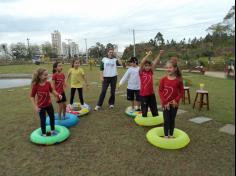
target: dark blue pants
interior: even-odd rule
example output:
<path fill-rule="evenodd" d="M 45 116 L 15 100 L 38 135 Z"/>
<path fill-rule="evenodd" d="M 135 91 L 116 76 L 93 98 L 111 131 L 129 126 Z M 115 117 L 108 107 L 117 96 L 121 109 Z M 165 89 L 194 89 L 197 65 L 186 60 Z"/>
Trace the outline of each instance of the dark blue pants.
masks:
<path fill-rule="evenodd" d="M 76 89 L 78 90 L 79 97 L 81 105 L 84 105 L 83 94 L 83 89 L 81 88 L 71 88 L 71 92 L 70 103 L 72 106 L 73 102 Z"/>
<path fill-rule="evenodd" d="M 102 106 L 103 102 L 104 101 L 107 89 L 109 86 L 110 84 L 111 90 L 110 97 L 108 102 L 110 106 L 111 105 L 114 105 L 115 101 L 115 92 L 117 80 L 117 76 L 113 77 L 104 77 L 104 79 L 102 85 L 102 90 L 99 97 L 99 100 L 97 104 L 98 106 Z"/>
<path fill-rule="evenodd" d="M 155 94 L 151 94 L 153 95 L 143 96 L 141 96 L 141 105 L 142 115 L 143 117 L 147 117 L 148 110 L 148 106 L 150 109 L 153 117 L 158 116 L 158 112 L 156 99 Z"/>
<path fill-rule="evenodd" d="M 46 134 L 46 112 L 48 113 L 50 120 L 51 131 L 52 130 L 56 129 L 55 128 L 55 121 L 54 110 L 52 104 L 50 106 L 43 108 L 40 109 L 39 114 L 40 118 L 40 122 L 41 126 L 42 134 Z"/>
<path fill-rule="evenodd" d="M 169 110 L 165 110 L 163 111 L 164 121 L 164 132 L 165 136 L 169 136 L 167 135 L 173 136 L 173 134 L 175 126 L 175 120 L 178 108 L 175 108 L 173 107 L 171 105 Z"/>

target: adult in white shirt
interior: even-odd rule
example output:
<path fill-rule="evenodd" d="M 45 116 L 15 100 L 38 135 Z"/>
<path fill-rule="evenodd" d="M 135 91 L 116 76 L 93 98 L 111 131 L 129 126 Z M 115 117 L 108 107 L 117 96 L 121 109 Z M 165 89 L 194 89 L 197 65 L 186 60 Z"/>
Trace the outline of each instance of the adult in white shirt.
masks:
<path fill-rule="evenodd" d="M 103 104 L 107 89 L 109 86 L 109 84 L 111 88 L 111 92 L 110 97 L 108 103 L 110 108 L 114 108 L 115 100 L 115 94 L 117 79 L 117 74 L 118 76 L 117 70 L 117 66 L 118 62 L 121 66 L 121 62 L 117 59 L 114 56 L 114 50 L 113 48 L 109 48 L 108 50 L 107 57 L 104 57 L 102 60 L 100 67 L 100 78 L 102 81 L 102 88 L 97 105 L 94 110 L 96 111 L 100 109 L 102 105 Z"/>

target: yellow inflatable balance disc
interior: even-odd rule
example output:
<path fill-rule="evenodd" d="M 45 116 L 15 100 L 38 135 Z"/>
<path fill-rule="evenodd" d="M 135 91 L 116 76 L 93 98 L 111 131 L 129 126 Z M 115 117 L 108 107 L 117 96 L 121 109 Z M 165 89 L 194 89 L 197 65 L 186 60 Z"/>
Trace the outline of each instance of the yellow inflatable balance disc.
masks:
<path fill-rule="evenodd" d="M 152 126 L 159 125 L 164 123 L 163 112 L 159 112 L 161 111 L 157 112 L 159 113 L 159 116 L 153 117 L 151 113 L 152 112 L 148 112 L 148 116 L 147 114 L 148 117 L 142 117 L 142 114 L 137 115 L 134 120 L 135 120 L 136 123 L 141 126 Z"/>
<path fill-rule="evenodd" d="M 164 131 L 163 127 L 157 127 L 148 131 L 146 135 L 147 140 L 153 145 L 160 148 L 167 149 L 179 149 L 185 147 L 190 141 L 190 139 L 188 135 L 183 131 L 179 129 L 174 128 L 174 135 L 173 133 L 174 138 L 164 138 Z"/>
<path fill-rule="evenodd" d="M 126 114 L 131 117 L 135 118 L 137 115 L 142 114 L 142 112 L 140 111 L 133 111 L 131 106 L 130 106 L 126 108 L 125 113 Z"/>
<path fill-rule="evenodd" d="M 67 105 L 66 109 L 67 113 L 70 113 L 78 116 L 79 117 L 83 116 L 89 113 L 91 109 L 91 107 L 87 104 L 84 103 L 84 104 L 82 107 L 80 103 L 73 103 L 73 104 L 72 106 L 68 105 Z"/>

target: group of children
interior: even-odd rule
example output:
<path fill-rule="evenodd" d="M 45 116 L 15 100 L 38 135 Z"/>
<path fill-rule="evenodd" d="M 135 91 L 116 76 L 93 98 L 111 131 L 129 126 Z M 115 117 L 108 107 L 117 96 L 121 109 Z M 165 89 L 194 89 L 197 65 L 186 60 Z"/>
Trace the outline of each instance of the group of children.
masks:
<path fill-rule="evenodd" d="M 72 64 L 72 68 L 69 69 L 67 78 L 62 72 L 62 63 L 58 62 L 53 64 L 53 69 L 52 82 L 48 82 L 48 73 L 46 69 L 41 68 L 37 69 L 32 78 L 31 100 L 35 110 L 35 112 L 39 114 L 41 126 L 42 135 L 46 137 L 46 111 L 50 118 L 51 133 L 52 135 L 56 134 L 55 130 L 55 122 L 54 111 L 50 97 L 50 93 L 54 94 L 57 100 L 59 107 L 59 118 L 65 118 L 66 110 L 66 97 L 65 93 L 66 83 L 70 78 L 71 86 L 70 106 L 72 106 L 76 89 L 77 89 L 82 109 L 84 107 L 83 90 L 84 83 L 88 87 L 87 80 L 83 69 L 79 67 L 80 65 L 79 59 L 75 59 Z M 159 54 L 152 63 L 147 59 L 152 53 L 151 51 L 147 52 L 145 57 L 141 61 L 140 66 L 138 66 L 138 59 L 133 56 L 130 60 L 130 66 L 118 84 L 118 89 L 128 80 L 127 95 L 127 99 L 131 101 L 132 109 L 131 111 L 142 111 L 142 117 L 147 117 L 149 107 L 153 117 L 158 117 L 158 112 L 156 99 L 153 86 L 153 75 L 161 56 L 165 52 L 161 49 Z M 177 59 L 170 59 L 167 63 L 167 75 L 161 78 L 158 91 L 163 109 L 164 121 L 164 133 L 166 138 L 172 138 L 175 125 L 175 119 L 178 107 L 178 104 L 183 95 L 184 90 L 183 85 L 182 76 L 177 64 Z M 110 84 L 111 90 L 111 94 L 108 102 L 110 108 L 114 108 L 115 100 L 115 93 L 117 81 L 117 67 L 118 63 L 121 64 L 120 60 L 114 58 L 113 48 L 108 49 L 108 56 L 103 58 L 100 66 L 102 85 L 102 89 L 96 106 L 93 110 L 97 111 L 101 108 L 106 94 L 107 89 Z"/>
<path fill-rule="evenodd" d="M 30 97 L 34 108 L 36 113 L 39 114 L 42 134 L 42 136 L 51 135 L 56 135 L 55 126 L 55 120 L 54 111 L 49 93 L 53 93 L 56 97 L 59 108 L 58 109 L 58 119 L 65 119 L 66 113 L 66 100 L 65 89 L 67 86 L 66 82 L 70 79 L 71 86 L 70 107 L 71 109 L 73 104 L 76 88 L 78 91 L 79 97 L 82 109 L 84 106 L 83 93 L 83 89 L 84 82 L 86 86 L 88 86 L 86 77 L 83 69 L 79 67 L 80 64 L 79 59 L 75 59 L 72 64 L 72 68 L 69 69 L 68 74 L 66 78 L 62 70 L 62 62 L 55 62 L 53 65 L 53 73 L 51 82 L 48 81 L 48 71 L 43 68 L 38 68 L 33 75 L 31 87 L 32 87 Z M 50 119 L 50 124 L 51 130 L 50 134 L 46 134 L 46 112 Z"/>
<path fill-rule="evenodd" d="M 149 107 L 153 117 L 158 117 L 158 112 L 156 99 L 153 87 L 153 74 L 160 59 L 164 52 L 162 49 L 159 54 L 152 63 L 146 59 L 153 53 L 151 51 L 147 52 L 145 57 L 141 60 L 140 67 L 138 66 L 138 62 L 137 58 L 133 57 L 130 60 L 130 67 L 122 78 L 119 83 L 119 87 L 124 84 L 125 81 L 128 80 L 127 95 L 127 100 L 130 100 L 132 107 L 131 112 L 138 111 L 140 110 L 140 103 L 141 105 L 142 117 L 147 117 L 148 109 Z M 164 132 L 165 138 L 173 138 L 173 136 L 175 125 L 175 118 L 177 113 L 178 107 L 179 102 L 182 97 L 184 93 L 184 89 L 181 71 L 180 70 L 177 64 L 177 58 L 171 58 L 166 65 L 167 75 L 160 79 L 158 91 L 160 98 L 163 110 L 164 122 Z"/>

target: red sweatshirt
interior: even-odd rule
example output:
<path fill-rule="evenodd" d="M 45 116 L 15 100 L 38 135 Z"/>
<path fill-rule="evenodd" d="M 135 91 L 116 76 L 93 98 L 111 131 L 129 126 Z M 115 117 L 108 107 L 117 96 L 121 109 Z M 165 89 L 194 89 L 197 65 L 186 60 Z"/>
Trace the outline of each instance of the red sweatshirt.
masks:
<path fill-rule="evenodd" d="M 47 107 L 51 104 L 50 93 L 51 91 L 52 93 L 52 88 L 50 83 L 47 81 L 44 85 L 36 84 L 35 84 L 32 86 L 31 97 L 35 97 L 37 93 L 37 104 L 39 108 L 42 108 Z"/>
<path fill-rule="evenodd" d="M 54 73 L 52 76 L 52 80 L 56 81 L 55 82 L 55 90 L 60 94 L 62 94 L 64 91 L 65 75 L 62 73 L 58 74 L 60 73 Z"/>
<path fill-rule="evenodd" d="M 151 69 L 150 71 L 140 70 L 139 74 L 140 76 L 140 84 L 141 82 L 140 91 L 140 95 L 142 96 L 146 96 L 154 94 L 153 85 L 153 72 Z"/>
<path fill-rule="evenodd" d="M 173 80 L 168 79 L 167 75 L 160 80 L 159 86 L 159 90 L 158 90 L 161 101 L 162 106 L 163 106 L 170 102 L 170 101 L 174 100 L 178 103 L 182 97 L 184 93 L 184 90 L 183 81 L 178 78 L 177 78 Z"/>

